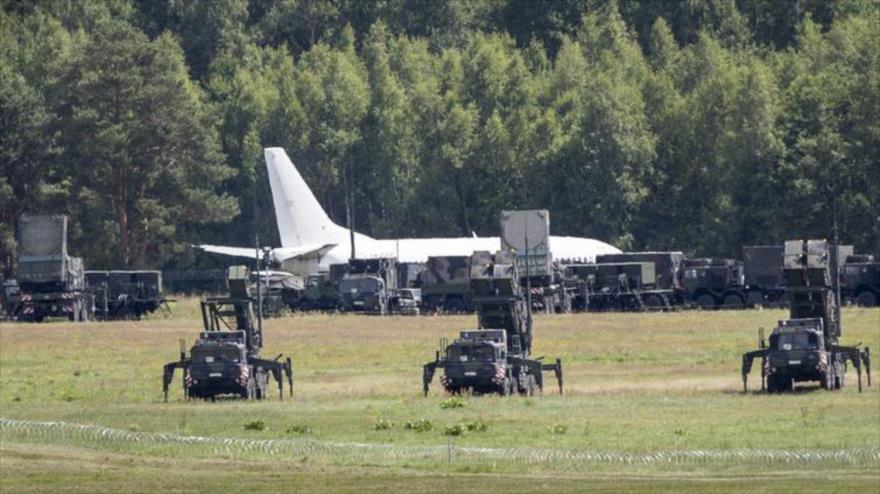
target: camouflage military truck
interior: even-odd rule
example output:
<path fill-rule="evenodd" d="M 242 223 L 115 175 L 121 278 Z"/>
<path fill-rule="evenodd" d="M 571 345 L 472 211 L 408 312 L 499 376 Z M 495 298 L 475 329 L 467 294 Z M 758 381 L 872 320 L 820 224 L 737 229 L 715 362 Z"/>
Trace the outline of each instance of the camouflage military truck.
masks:
<path fill-rule="evenodd" d="M 437 312 L 456 313 L 469 312 L 473 310 L 469 280 L 470 256 L 435 256 L 427 258 L 426 269 L 422 274 L 421 283 L 423 309 L 429 312 Z"/>
<path fill-rule="evenodd" d="M 350 259 L 346 274 L 338 281 L 337 290 L 339 309 L 345 312 L 363 312 L 384 315 L 391 309 L 392 302 L 396 300 L 397 279 L 396 264 L 396 258 L 372 258 L 370 259 Z"/>
<path fill-rule="evenodd" d="M 389 294 L 382 279 L 376 276 L 364 275 L 354 275 L 341 279 L 338 284 L 338 307 L 341 312 L 361 312 L 384 315 L 389 311 L 388 298 Z"/>
<path fill-rule="evenodd" d="M 668 309 L 681 303 L 680 294 L 682 288 L 680 270 L 685 257 L 682 252 L 674 251 L 658 252 L 630 252 L 614 254 L 604 254 L 596 257 L 596 263 L 599 267 L 596 276 L 596 284 L 590 296 L 596 301 L 590 305 L 591 310 L 657 310 Z"/>
<path fill-rule="evenodd" d="M 162 293 L 162 273 L 158 271 L 145 271 L 84 271 L 86 288 L 93 294 L 95 302 L 95 317 L 100 320 L 131 319 L 139 319 L 162 308 L 167 309 L 166 301 Z"/>
<path fill-rule="evenodd" d="M 596 256 L 596 263 L 614 263 L 637 262 L 644 263 L 649 262 L 654 264 L 655 280 L 652 284 L 658 289 L 667 290 L 673 290 L 677 291 L 681 289 L 681 278 L 680 274 L 681 265 L 685 258 L 684 254 L 678 251 L 652 252 L 629 252 L 613 254 L 604 254 Z"/>
<path fill-rule="evenodd" d="M 421 288 L 422 278 L 423 274 L 427 269 L 426 263 L 406 262 L 398 262 L 396 268 L 398 276 L 397 287 L 401 289 L 406 288 Z"/>
<path fill-rule="evenodd" d="M 336 310 L 338 303 L 337 280 L 332 280 L 330 273 L 316 273 L 308 276 L 305 281 L 305 286 L 293 302 L 292 308 L 301 311 L 324 310 Z"/>
<path fill-rule="evenodd" d="M 493 256 L 488 252 L 475 252 L 471 258 L 469 283 L 473 291 L 473 299 L 478 316 L 478 330 L 464 331 L 451 343 L 442 338 L 435 360 L 423 366 L 423 391 L 427 397 L 430 384 L 437 369 L 443 369 L 441 383 L 448 393 L 458 393 L 467 391 L 479 394 L 496 393 L 506 396 L 515 393 L 530 395 L 544 387 L 543 371 L 555 372 L 561 394 L 563 385 L 562 365 L 558 358 L 554 364 L 542 364 L 542 358 L 531 359 L 532 337 L 532 321 L 527 298 L 519 283 L 519 277 L 513 257 L 502 251 Z"/>
<path fill-rule="evenodd" d="M 304 287 L 300 278 L 288 272 L 276 270 L 264 270 L 250 273 L 251 284 L 250 289 L 251 293 L 257 293 L 259 284 L 259 300 L 262 305 L 262 317 L 281 317 L 294 308 Z M 269 264 L 268 255 L 263 261 L 265 266 Z"/>
<path fill-rule="evenodd" d="M 169 386 L 173 380 L 175 369 L 180 368 L 183 374 L 183 389 L 185 398 L 214 399 L 219 396 L 233 396 L 250 400 L 267 398 L 270 376 L 278 383 L 279 398 L 283 398 L 283 381 L 285 376 L 292 395 L 292 363 L 290 358 L 283 359 L 280 354 L 273 360 L 262 359 L 260 355 L 263 344 L 262 320 L 254 317 L 254 298 L 249 289 L 249 270 L 244 266 L 232 266 L 228 271 L 229 297 L 207 298 L 201 304 L 203 330 L 187 355 L 182 340 L 179 360 L 165 364 L 163 371 L 163 391 L 167 402 Z"/>
<path fill-rule="evenodd" d="M 76 321 L 86 321 L 93 318 L 93 297 L 85 288 L 82 258 L 70 257 L 67 251 L 67 235 L 68 217 L 63 215 L 37 216 L 24 215 L 18 220 L 18 267 L 19 303 L 15 316 L 21 321 L 41 321 L 48 317 L 61 317 Z"/>
<path fill-rule="evenodd" d="M 742 247 L 743 261 L 743 280 L 746 302 L 747 306 L 783 306 L 788 303 L 782 276 L 783 250 L 783 245 L 766 245 L 764 246 L 746 246 Z"/>
<path fill-rule="evenodd" d="M 880 217 L 877 217 L 875 229 L 876 241 L 873 255 L 851 255 L 847 257 L 842 271 L 841 284 L 842 295 L 844 299 L 863 307 L 876 307 L 880 301 Z"/>
<path fill-rule="evenodd" d="M 743 286 L 744 297 L 747 306 L 785 307 L 789 303 L 782 272 L 783 256 L 783 245 L 770 245 L 768 246 L 744 246 L 742 250 L 743 254 Z M 852 246 L 839 246 L 839 259 L 842 263 L 852 252 Z"/>
<path fill-rule="evenodd" d="M 717 258 L 688 258 L 683 261 L 681 271 L 682 275 L 681 286 L 682 299 L 686 305 L 694 305 L 704 309 L 725 308 L 744 308 L 746 303 L 743 267 L 742 263 L 733 259 Z"/>
<path fill-rule="evenodd" d="M 859 392 L 862 388 L 861 369 L 865 366 L 870 386 L 870 353 L 868 347 L 863 351 L 856 347 L 839 346 L 838 341 L 842 333 L 837 289 L 839 265 L 837 251 L 825 240 L 787 241 L 784 246 L 783 277 L 789 300 L 790 319 L 781 321 L 771 334 L 768 345 L 764 340 L 763 329 L 759 331 L 759 349 L 744 354 L 741 373 L 744 388 L 747 392 L 747 381 L 754 359 L 761 358 L 761 387 L 772 393 L 793 390 L 797 382 L 817 381 L 827 390 L 844 388 L 847 359 L 857 369 Z"/>
<path fill-rule="evenodd" d="M 616 311 L 660 310 L 671 307 L 674 303 L 675 293 L 673 289 L 659 287 L 654 262 L 621 261 L 586 264 L 574 264 L 566 266 L 567 276 L 579 280 L 578 287 L 574 299 L 574 305 L 593 311 Z"/>
<path fill-rule="evenodd" d="M 869 255 L 851 255 L 842 268 L 841 287 L 843 299 L 862 307 L 876 307 L 880 301 L 880 257 Z"/>

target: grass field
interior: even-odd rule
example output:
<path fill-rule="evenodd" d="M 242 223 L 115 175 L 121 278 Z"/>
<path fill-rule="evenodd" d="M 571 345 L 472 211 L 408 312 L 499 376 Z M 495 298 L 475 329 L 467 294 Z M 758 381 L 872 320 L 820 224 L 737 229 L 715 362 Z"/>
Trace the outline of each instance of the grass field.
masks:
<path fill-rule="evenodd" d="M 461 408 L 443 408 L 444 396 L 436 379 L 429 398 L 421 396 L 421 365 L 432 358 L 439 338 L 474 326 L 475 316 L 445 317 L 294 316 L 266 321 L 266 355 L 286 353 L 294 358 L 294 397 L 281 402 L 183 402 L 178 374 L 169 404 L 161 401 L 161 365 L 176 358 L 179 338 L 190 344 L 200 326 L 192 299 L 177 305 L 174 318 L 122 323 L 0 325 L 0 414 L 4 419 L 98 425 L 112 430 L 112 438 L 56 432 L 37 434 L 0 428 L 0 492 L 216 491 L 221 484 L 268 492 L 298 487 L 304 492 L 449 491 L 463 479 L 462 493 L 498 488 L 511 492 L 551 491 L 642 492 L 759 492 L 880 491 L 880 386 L 857 393 L 852 369 L 844 392 L 826 392 L 812 388 L 786 395 L 741 394 L 740 355 L 756 346 L 756 327 L 770 328 L 787 313 L 773 310 L 644 314 L 591 314 L 537 317 L 535 354 L 564 359 L 566 395 L 548 387 L 541 398 L 466 397 Z M 843 343 L 859 343 L 880 349 L 880 309 L 845 309 Z M 861 461 L 813 459 L 811 453 L 860 450 Z M 580 453 L 618 455 L 612 459 L 584 460 Z M 186 437 L 208 437 L 212 444 L 192 445 Z M 241 439 L 235 446 L 217 446 L 225 437 Z M 263 431 L 244 428 L 252 421 L 263 421 Z M 782 456 L 780 460 L 753 456 L 755 451 Z M 450 437 L 446 431 L 463 429 L 465 434 Z M 758 388 L 757 368 L 750 382 Z M 406 428 L 408 422 L 429 430 Z"/>

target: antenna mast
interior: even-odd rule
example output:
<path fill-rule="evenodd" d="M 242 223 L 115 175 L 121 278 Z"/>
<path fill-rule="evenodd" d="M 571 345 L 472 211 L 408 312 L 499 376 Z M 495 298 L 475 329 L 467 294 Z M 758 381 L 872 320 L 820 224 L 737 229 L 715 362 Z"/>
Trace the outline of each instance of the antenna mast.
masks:
<path fill-rule="evenodd" d="M 532 309 L 530 273 L 529 242 L 528 244 L 528 219 L 529 215 L 525 216 L 524 238 L 525 248 L 526 279 L 527 325 L 528 331 L 530 334 L 533 320 Z"/>
<path fill-rule="evenodd" d="M 262 312 L 263 308 L 262 304 L 261 277 L 260 262 L 262 258 L 259 239 L 258 217 L 258 205 L 257 192 L 258 182 L 255 175 L 254 188 L 254 227 L 255 249 L 255 263 L 257 270 L 257 328 L 260 334 L 262 334 Z"/>

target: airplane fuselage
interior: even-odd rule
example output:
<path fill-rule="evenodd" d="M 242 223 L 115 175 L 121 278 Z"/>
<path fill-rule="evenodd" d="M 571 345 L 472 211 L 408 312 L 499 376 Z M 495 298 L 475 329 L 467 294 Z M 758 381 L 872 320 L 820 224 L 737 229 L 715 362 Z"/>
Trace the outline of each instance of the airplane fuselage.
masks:
<path fill-rule="evenodd" d="M 475 251 L 497 251 L 501 248 L 499 237 L 418 238 L 396 239 L 376 239 L 357 233 L 355 237 L 355 258 L 368 258 L 391 257 L 401 262 L 426 262 L 429 256 L 469 256 Z M 597 241 L 583 238 L 551 236 L 550 244 L 554 259 L 576 260 L 583 262 L 593 262 L 596 254 L 620 252 L 619 250 Z M 283 262 L 283 269 L 301 276 L 316 272 L 328 271 L 331 264 L 348 262 L 352 254 L 350 241 L 345 230 L 346 239 L 336 238 L 337 245 L 319 258 L 301 259 L 289 259 Z"/>

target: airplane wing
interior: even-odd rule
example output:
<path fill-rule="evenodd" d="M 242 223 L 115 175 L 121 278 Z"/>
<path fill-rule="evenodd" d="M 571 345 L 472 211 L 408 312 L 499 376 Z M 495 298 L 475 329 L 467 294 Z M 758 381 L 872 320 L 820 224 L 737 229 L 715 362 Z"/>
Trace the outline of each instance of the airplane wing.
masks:
<path fill-rule="evenodd" d="M 304 257 L 313 257 L 320 258 L 339 244 L 333 243 L 327 243 L 325 244 L 314 244 L 302 245 L 294 247 L 283 247 L 277 248 L 272 251 L 275 260 L 282 262 L 290 259 Z"/>
<path fill-rule="evenodd" d="M 193 246 L 206 252 L 238 257 L 257 258 L 257 252 L 255 248 L 234 247 L 203 244 Z"/>
<path fill-rule="evenodd" d="M 275 260 L 280 262 L 299 257 L 321 257 L 338 244 L 333 243 L 327 244 L 316 244 L 276 248 L 272 250 L 272 256 Z M 244 257 L 254 259 L 258 257 L 255 248 L 220 246 L 204 244 L 194 246 L 206 252 L 238 257 Z"/>

